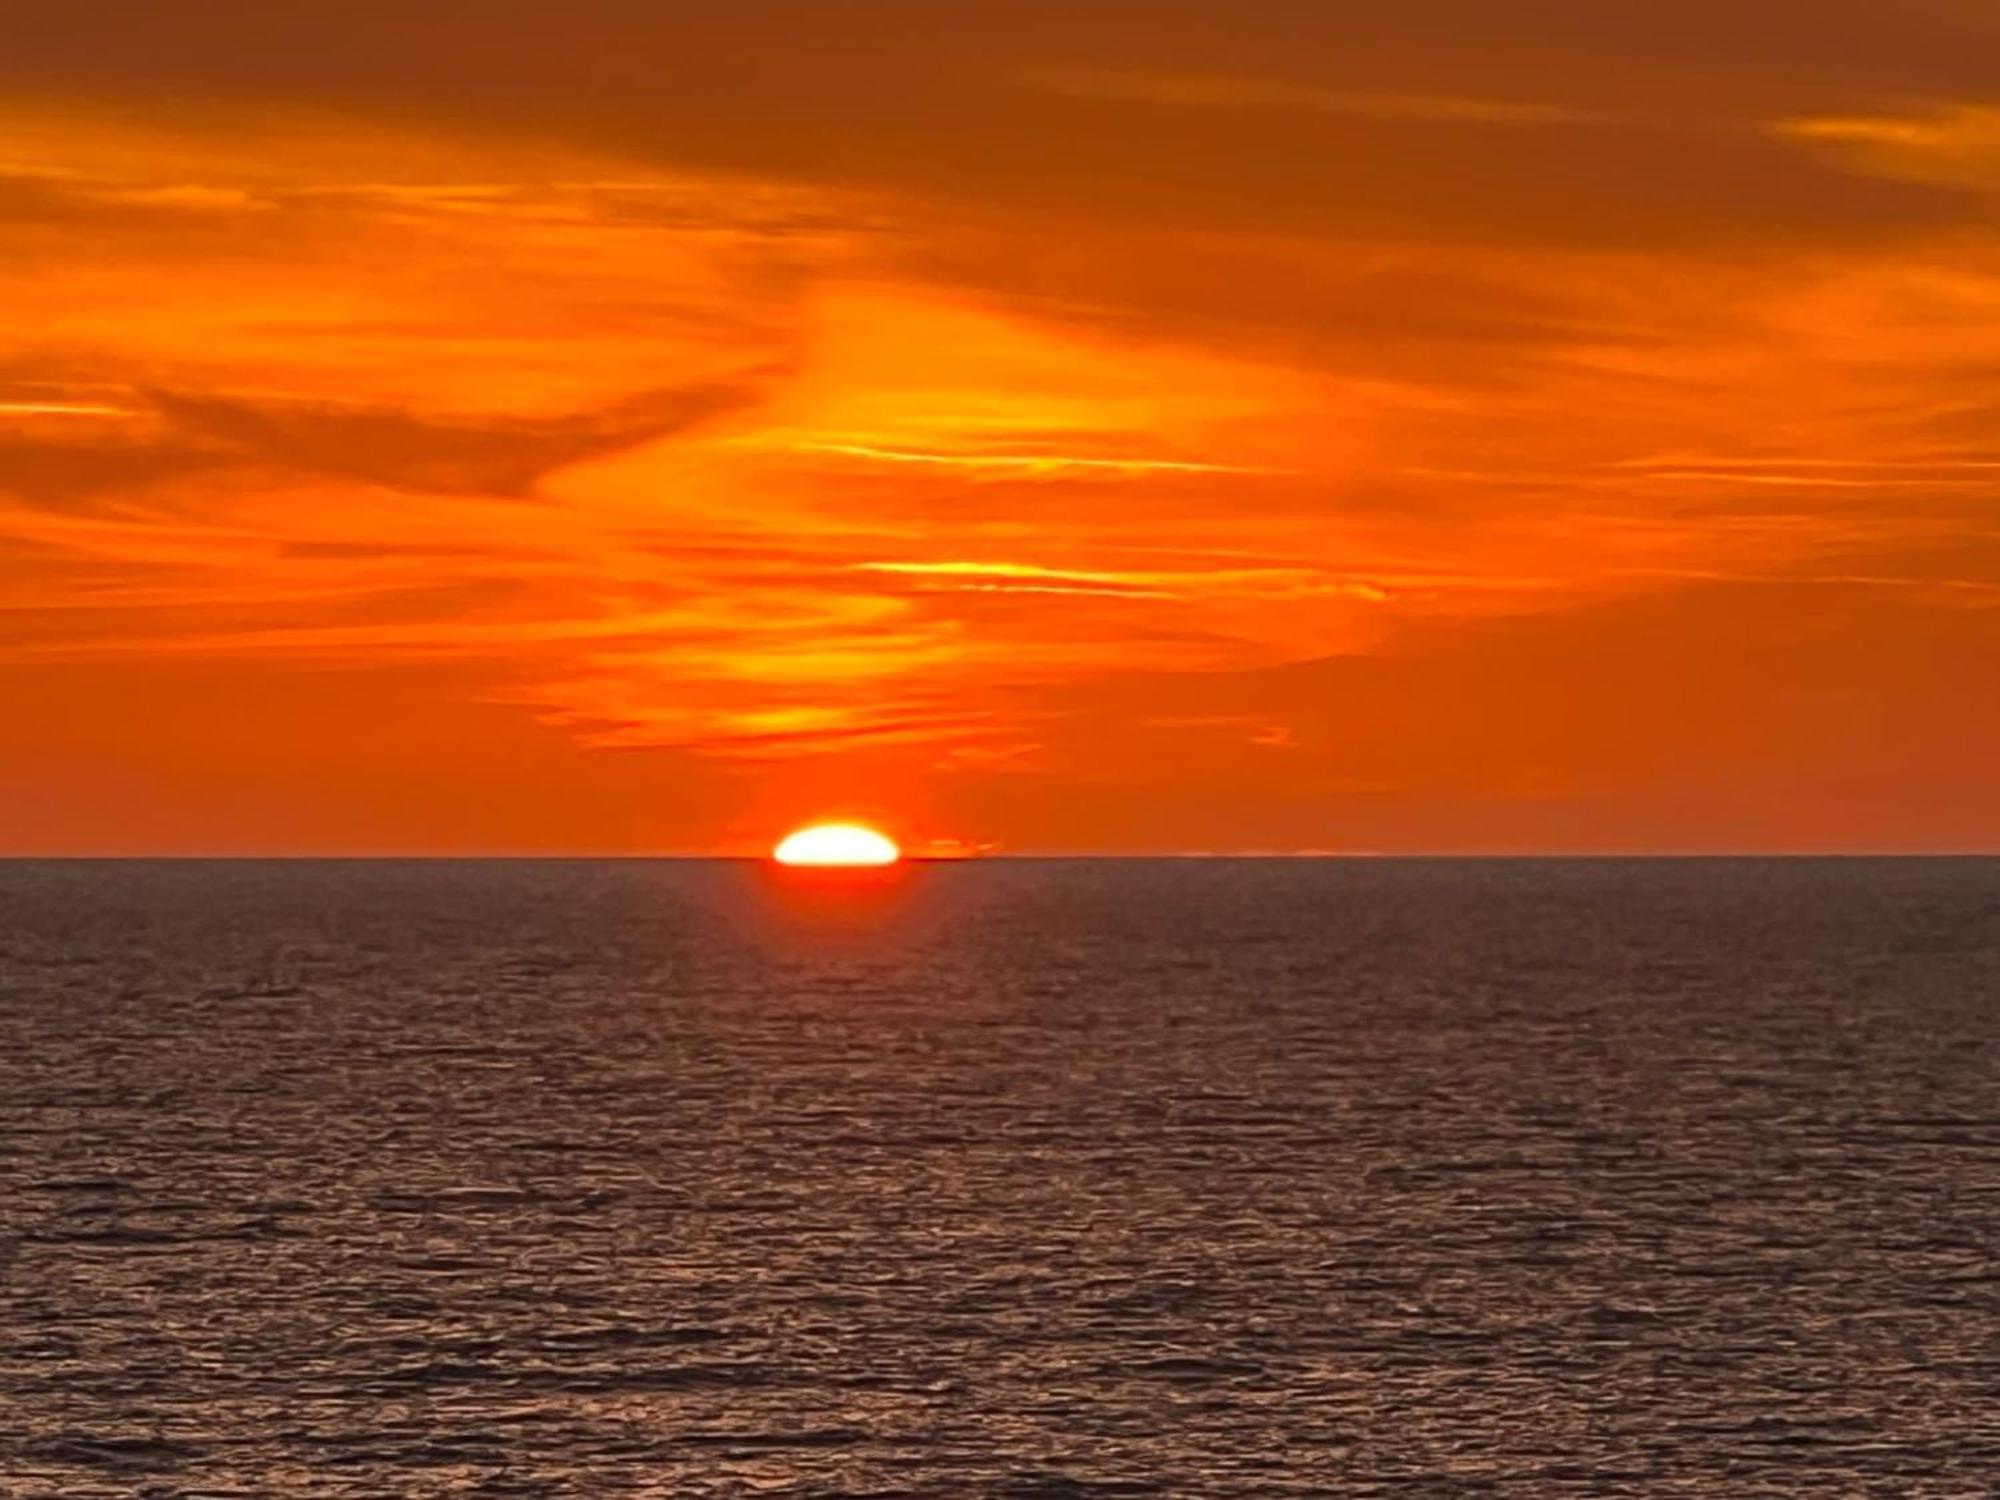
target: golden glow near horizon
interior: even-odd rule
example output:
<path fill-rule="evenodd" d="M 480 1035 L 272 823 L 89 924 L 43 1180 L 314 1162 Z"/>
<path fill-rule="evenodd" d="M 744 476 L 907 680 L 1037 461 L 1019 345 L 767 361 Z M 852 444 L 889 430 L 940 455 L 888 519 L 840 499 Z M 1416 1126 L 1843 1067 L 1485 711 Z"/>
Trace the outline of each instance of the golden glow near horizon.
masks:
<path fill-rule="evenodd" d="M 893 840 L 873 829 L 853 823 L 824 823 L 806 827 L 789 834 L 775 846 L 772 856 L 778 863 L 789 866 L 840 867 L 879 867 L 896 863 L 902 855 Z"/>
<path fill-rule="evenodd" d="M 1971 66 L 1995 40 L 1975 6 L 1830 0 L 1789 28 L 1742 7 L 1697 6 L 1677 20 L 1669 52 L 1630 6 L 1536 13 L 1443 0 L 1370 8 L 1149 2 L 1143 43 L 1087 6 L 959 7 L 938 27 L 903 0 L 595 8 L 569 46 L 539 7 L 496 0 L 439 29 L 414 8 L 296 0 L 260 8 L 52 8 L 0 61 L 0 853 L 752 851 L 797 811 L 859 796 L 912 826 L 1021 851 L 1981 848 L 1998 842 L 2000 583 L 1992 370 L 2000 357 L 2000 88 Z"/>

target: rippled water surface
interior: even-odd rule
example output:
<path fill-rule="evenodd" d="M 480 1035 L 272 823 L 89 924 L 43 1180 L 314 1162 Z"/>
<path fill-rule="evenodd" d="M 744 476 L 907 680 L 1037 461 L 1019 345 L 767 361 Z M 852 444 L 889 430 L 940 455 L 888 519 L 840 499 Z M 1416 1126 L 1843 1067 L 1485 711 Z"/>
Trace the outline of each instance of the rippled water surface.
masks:
<path fill-rule="evenodd" d="M 0 1494 L 7 1496 L 588 1496 L 1991 1495 L 2000 1469 L 2000 862 L 1355 862 L 966 863 L 850 885 L 711 863 L 0 865 Z"/>

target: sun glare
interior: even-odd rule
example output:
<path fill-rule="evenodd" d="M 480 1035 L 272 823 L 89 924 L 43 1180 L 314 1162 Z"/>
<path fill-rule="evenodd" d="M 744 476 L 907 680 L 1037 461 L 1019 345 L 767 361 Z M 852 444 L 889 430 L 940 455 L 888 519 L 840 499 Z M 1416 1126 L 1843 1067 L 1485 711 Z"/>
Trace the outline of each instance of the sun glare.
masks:
<path fill-rule="evenodd" d="M 897 863 L 901 853 L 894 842 L 879 832 L 858 824 L 830 823 L 810 826 L 793 832 L 778 843 L 772 854 L 776 861 L 787 866 L 883 866 Z"/>

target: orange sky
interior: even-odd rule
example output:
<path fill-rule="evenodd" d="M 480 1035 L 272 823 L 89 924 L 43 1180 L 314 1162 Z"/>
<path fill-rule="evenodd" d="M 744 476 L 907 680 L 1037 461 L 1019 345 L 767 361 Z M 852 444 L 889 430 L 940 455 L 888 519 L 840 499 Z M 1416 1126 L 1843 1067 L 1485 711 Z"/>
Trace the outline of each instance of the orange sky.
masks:
<path fill-rule="evenodd" d="M 2000 830 L 2000 12 L 1983 3 L 1562 4 L 866 0 L 375 4 L 28 0 L 0 68 L 0 853 L 735 852 L 817 813 L 873 815 L 899 834 L 1021 851 L 1993 849 Z"/>

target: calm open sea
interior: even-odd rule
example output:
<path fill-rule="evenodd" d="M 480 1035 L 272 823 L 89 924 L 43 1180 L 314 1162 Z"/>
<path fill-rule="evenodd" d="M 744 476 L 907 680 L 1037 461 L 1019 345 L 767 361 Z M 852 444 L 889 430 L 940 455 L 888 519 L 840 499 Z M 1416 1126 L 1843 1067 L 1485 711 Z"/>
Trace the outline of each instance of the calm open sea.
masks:
<path fill-rule="evenodd" d="M 0 1496 L 260 1496 L 1991 1496 L 2000 1468 L 2000 860 L 1675 861 L 1001 861 L 915 868 L 856 886 L 723 863 L 10 863 L 0 878 Z"/>

